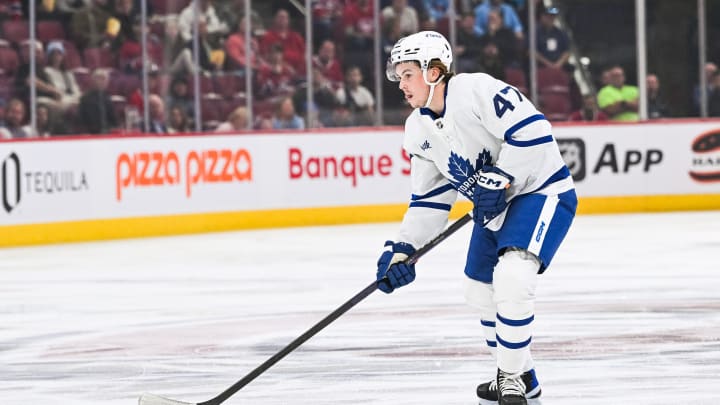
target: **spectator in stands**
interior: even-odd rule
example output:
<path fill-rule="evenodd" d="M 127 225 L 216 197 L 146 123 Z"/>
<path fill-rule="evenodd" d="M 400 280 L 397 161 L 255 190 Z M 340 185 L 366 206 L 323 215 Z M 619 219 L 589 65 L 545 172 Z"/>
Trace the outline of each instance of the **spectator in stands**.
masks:
<path fill-rule="evenodd" d="M 48 138 L 52 135 L 50 128 L 50 107 L 45 104 L 38 104 L 36 107 L 36 129 L 34 133 L 35 137 L 42 138 Z"/>
<path fill-rule="evenodd" d="M 288 11 L 284 9 L 279 9 L 276 13 L 274 18 L 272 27 L 265 33 L 260 42 L 260 48 L 263 53 L 268 54 L 271 52 L 274 46 L 280 45 L 283 52 L 284 60 L 295 68 L 300 75 L 305 74 L 305 49 L 306 45 L 305 40 L 298 32 L 293 31 L 290 27 L 290 17 Z"/>
<path fill-rule="evenodd" d="M 450 0 L 423 0 L 424 4 L 425 11 L 427 12 L 428 19 L 434 26 L 440 20 L 447 17 L 448 9 L 449 11 Z"/>
<path fill-rule="evenodd" d="M 403 97 L 398 97 L 397 84 L 387 80 L 382 80 L 381 84 L 383 88 L 382 92 L 384 109 L 378 113 L 383 114 L 383 123 L 390 125 L 400 125 L 404 123 L 409 112 L 409 107 L 406 101 Z M 382 40 L 383 60 L 387 61 L 394 45 L 402 36 L 399 23 L 393 20 L 385 22 L 384 33 Z"/>
<path fill-rule="evenodd" d="M 349 112 L 353 124 L 363 126 L 374 124 L 375 108 L 375 100 L 373 94 L 366 87 L 362 85 L 363 77 L 362 73 L 359 67 L 355 66 L 351 66 L 346 70 L 345 79 L 345 85 L 337 90 L 336 97 L 340 105 L 343 105 Z"/>
<path fill-rule="evenodd" d="M 494 41 L 488 41 L 483 44 L 482 53 L 478 66 L 478 72 L 486 73 L 500 80 L 505 80 L 505 67 L 500 54 L 500 50 Z"/>
<path fill-rule="evenodd" d="M 162 54 L 163 61 L 157 61 L 168 67 L 167 71 L 174 74 L 184 72 L 186 69 L 186 60 L 179 56 L 185 51 L 186 43 L 180 34 L 177 16 L 166 16 L 164 27 L 164 32 L 162 40 L 163 45 Z"/>
<path fill-rule="evenodd" d="M 128 38 L 135 38 L 134 27 L 135 25 L 140 23 L 141 19 L 139 9 L 135 9 L 134 4 L 134 0 L 114 0 L 114 7 L 112 17 L 118 25 L 117 33 L 113 37 L 113 41 L 112 46 L 114 50 L 118 50 Z"/>
<path fill-rule="evenodd" d="M 384 21 L 383 28 L 383 34 L 381 39 L 382 43 L 381 47 L 383 54 L 383 60 L 388 60 L 395 43 L 404 36 L 402 32 L 400 22 L 395 19 L 391 19 Z M 382 81 L 387 83 L 387 80 Z M 393 85 L 392 87 L 398 87 Z"/>
<path fill-rule="evenodd" d="M 199 21 L 197 26 L 199 35 L 198 38 L 199 45 L 198 56 L 198 63 L 201 70 L 205 73 L 212 73 L 223 69 L 225 62 L 225 51 L 221 48 L 216 48 L 210 40 L 210 34 L 207 28 L 207 24 L 204 19 Z M 185 42 L 185 47 L 179 53 L 172 65 L 171 72 L 174 74 L 192 74 L 196 67 L 193 57 L 194 42 L 192 40 Z"/>
<path fill-rule="evenodd" d="M 312 24 L 314 47 L 318 47 L 326 40 L 333 38 L 334 30 L 337 23 L 342 17 L 343 9 L 345 1 L 337 0 L 313 0 L 311 5 L 312 11 Z"/>
<path fill-rule="evenodd" d="M 37 21 L 47 20 L 56 21 L 63 23 L 68 21 L 69 16 L 58 7 L 55 0 L 47 1 L 49 0 L 34 0 L 36 4 L 35 7 L 35 17 Z M 22 1 L 23 15 L 30 16 L 29 9 L 30 1 Z"/>
<path fill-rule="evenodd" d="M 90 5 L 93 2 L 90 0 L 56 0 L 56 6 L 61 13 L 69 14 L 71 15 Z"/>
<path fill-rule="evenodd" d="M 226 23 L 220 20 L 214 8 L 213 0 L 198 0 L 198 6 L 200 13 L 197 20 L 204 23 L 204 27 L 201 31 L 206 35 L 206 39 L 211 46 L 216 47 L 220 46 L 220 40 L 228 34 L 229 28 Z M 178 27 L 182 38 L 185 43 L 192 42 L 193 27 L 195 14 L 195 5 L 192 0 L 180 13 L 178 21 Z"/>
<path fill-rule="evenodd" d="M 247 18 L 242 16 L 235 32 L 231 34 L 225 42 L 225 51 L 227 55 L 228 63 L 228 69 L 234 71 L 244 74 L 247 62 L 247 58 L 245 52 L 246 48 L 245 33 Z M 260 54 L 258 41 L 251 34 L 251 41 L 250 45 L 251 51 L 251 57 L 250 68 L 256 71 L 270 66 Z"/>
<path fill-rule="evenodd" d="M 712 82 L 716 72 L 718 72 L 718 66 L 713 62 L 707 62 L 704 67 L 704 71 L 706 78 L 706 93 L 709 95 L 712 90 Z M 694 86 L 693 93 L 693 105 L 697 114 L 699 115 L 700 111 L 701 94 L 700 89 L 700 85 L 699 83 Z"/>
<path fill-rule="evenodd" d="M 537 15 L 537 10 L 541 10 L 543 6 L 543 0 L 507 0 L 507 3 L 512 6 L 518 16 L 523 27 L 528 27 L 529 25 L 528 16 L 529 18 L 528 5 L 529 1 L 535 1 L 535 7 L 536 13 Z"/>
<path fill-rule="evenodd" d="M 601 70 L 602 71 L 599 80 L 600 85 L 597 87 L 601 88 L 610 84 L 611 83 L 610 78 L 612 67 Z"/>
<path fill-rule="evenodd" d="M 712 117 L 720 117 L 720 72 L 716 71 L 713 75 L 710 81 L 710 91 L 708 97 L 708 115 Z"/>
<path fill-rule="evenodd" d="M 262 130 L 272 130 L 273 128 L 273 122 L 272 117 L 266 116 L 261 116 L 257 117 L 256 122 L 254 127 L 257 129 Z"/>
<path fill-rule="evenodd" d="M 313 68 L 318 70 L 331 84 L 335 88 L 341 87 L 343 80 L 343 71 L 340 60 L 336 56 L 336 49 L 335 44 L 331 39 L 326 39 L 321 44 L 316 55 L 313 56 L 312 61 Z"/>
<path fill-rule="evenodd" d="M 171 79 L 170 86 L 167 97 L 166 105 L 170 107 L 170 109 L 176 108 L 180 108 L 186 117 L 194 117 L 194 100 L 190 92 L 189 85 L 186 77 L 182 76 L 176 76 Z"/>
<path fill-rule="evenodd" d="M 654 119 L 661 118 L 670 116 L 668 107 L 663 98 L 660 89 L 660 83 L 656 74 L 648 74 L 646 77 L 646 82 L 648 107 L 648 119 Z"/>
<path fill-rule="evenodd" d="M 49 85 L 52 86 L 54 94 L 54 101 L 53 105 L 59 108 L 59 110 L 64 111 L 77 105 L 81 95 L 81 91 L 72 72 L 68 71 L 65 65 L 65 51 L 63 43 L 59 41 L 51 41 L 47 47 L 47 65 L 44 69 L 45 76 Z"/>
<path fill-rule="evenodd" d="M 344 33 L 346 50 L 358 49 L 365 50 L 371 49 L 373 44 L 374 26 L 373 14 L 374 10 L 373 1 L 369 0 L 359 0 L 346 3 L 342 18 L 342 24 L 345 28 Z"/>
<path fill-rule="evenodd" d="M 0 139 L 18 139 L 31 138 L 35 137 L 30 126 L 26 124 L 26 108 L 24 102 L 18 98 L 13 98 L 8 103 L 6 108 L 4 125 L 0 127 Z"/>
<path fill-rule="evenodd" d="M 291 97 L 296 114 L 306 118 L 306 128 L 316 128 L 329 126 L 333 126 L 332 121 L 332 113 L 338 104 L 334 92 L 329 81 L 316 69 L 312 69 L 313 100 L 308 109 L 307 90 L 308 81 L 300 83 L 293 93 L 289 95 Z"/>
<path fill-rule="evenodd" d="M 340 126 L 336 122 L 337 117 L 336 112 L 340 106 L 335 91 L 337 90 L 332 81 L 328 80 L 318 69 L 313 69 L 313 104 L 309 111 L 310 120 L 307 127 L 327 127 Z M 301 115 L 308 116 L 306 91 L 304 86 L 297 90 L 293 96 L 293 101 L 296 111 Z"/>
<path fill-rule="evenodd" d="M 596 98 L 593 94 L 583 95 L 583 103 L 581 108 L 570 115 L 568 119 L 570 121 L 604 121 L 608 120 L 608 116 L 598 107 Z"/>
<path fill-rule="evenodd" d="M 463 15 L 469 13 L 474 13 L 474 9 L 478 4 L 480 0 L 456 0 L 455 2 L 456 10 L 458 14 Z"/>
<path fill-rule="evenodd" d="M 381 15 L 384 22 L 392 21 L 398 24 L 401 35 L 404 36 L 415 33 L 419 31 L 419 19 L 417 10 L 407 4 L 407 0 L 393 0 L 391 5 L 384 8 Z"/>
<path fill-rule="evenodd" d="M 148 129 L 149 133 L 161 134 L 165 134 L 169 132 L 165 116 L 165 104 L 162 98 L 157 94 L 150 94 L 148 97 L 148 105 L 149 109 L 148 113 L 149 117 L 149 122 Z M 142 127 L 144 130 L 144 125 Z"/>
<path fill-rule="evenodd" d="M 182 108 L 177 106 L 174 106 L 170 108 L 168 123 L 168 133 L 182 133 L 191 132 L 191 125 L 190 120 L 187 115 Z"/>
<path fill-rule="evenodd" d="M 241 106 L 234 109 L 228 116 L 226 121 L 221 123 L 215 130 L 215 132 L 237 132 L 244 131 L 248 130 L 249 116 L 247 107 Z"/>
<path fill-rule="evenodd" d="M 537 59 L 539 66 L 548 68 L 563 69 L 570 71 L 574 68 L 568 62 L 570 54 L 570 45 L 568 35 L 556 25 L 556 18 L 559 12 L 557 8 L 553 7 L 543 8 L 540 15 L 540 23 L 537 28 L 537 47 Z"/>
<path fill-rule="evenodd" d="M 25 12 L 23 9 L 22 2 L 19 0 L 5 0 L 0 3 L 0 20 L 9 19 L 16 20 L 20 20 L 25 18 Z"/>
<path fill-rule="evenodd" d="M 332 119 L 332 127 L 351 127 L 361 125 L 365 124 L 359 124 L 355 122 L 350 110 L 341 106 L 334 109 Z"/>
<path fill-rule="evenodd" d="M 34 80 L 36 89 L 36 95 L 39 101 L 52 104 L 61 96 L 57 89 L 50 83 L 45 71 L 45 61 L 42 42 L 37 41 L 35 47 L 36 67 Z M 29 53 L 31 45 L 29 40 L 23 42 L 20 46 L 20 56 L 21 64 L 16 71 L 14 83 L 15 95 L 28 104 L 30 99 L 31 80 L 30 76 L 31 70 Z"/>
<path fill-rule="evenodd" d="M 261 85 L 258 92 L 261 97 L 266 97 L 281 94 L 289 94 L 295 91 L 296 73 L 295 68 L 285 61 L 284 57 L 285 53 L 281 45 L 277 44 L 272 47 L 268 57 L 268 61 L 269 67 L 260 70 L 258 74 L 258 81 Z"/>
<path fill-rule="evenodd" d="M 134 106 L 141 115 L 144 111 L 144 101 L 142 79 L 143 72 L 141 70 L 138 74 L 140 80 L 137 82 L 138 86 L 127 96 L 127 106 Z M 159 67 L 152 63 L 147 69 L 148 90 L 149 94 L 161 94 L 161 73 Z"/>
<path fill-rule="evenodd" d="M 519 42 L 511 30 L 503 25 L 503 18 L 498 10 L 491 10 L 488 14 L 488 20 L 485 32 L 481 37 L 478 44 L 482 48 L 486 48 L 488 44 L 494 44 L 497 49 L 500 60 L 503 67 L 519 65 L 518 53 L 517 51 Z"/>
<path fill-rule="evenodd" d="M 214 5 L 217 16 L 228 28 L 228 32 L 233 32 L 238 30 L 241 19 L 245 17 L 245 0 L 227 0 L 225 1 L 221 1 Z M 251 35 L 255 36 L 264 34 L 263 22 L 261 17 L 258 12 L 254 10 L 254 5 L 252 6 L 250 15 L 251 29 Z"/>
<path fill-rule="evenodd" d="M 488 18 L 490 11 L 495 10 L 503 17 L 503 25 L 511 30 L 519 40 L 520 39 L 524 38 L 523 27 L 518 16 L 513 7 L 503 2 L 503 0 L 486 0 L 475 8 L 476 22 L 476 26 L 478 31 L 483 34 L 487 31 L 488 23 Z"/>
<path fill-rule="evenodd" d="M 38 137 L 46 138 L 51 136 L 62 135 L 66 134 L 66 130 L 62 120 L 58 118 L 57 112 L 52 110 L 48 105 L 42 104 L 38 104 L 36 108 L 36 126 L 37 130 L 36 133 Z"/>
<path fill-rule="evenodd" d="M 141 74 L 144 60 L 148 63 L 156 63 L 156 55 L 161 55 L 162 44 L 160 40 L 153 34 L 148 29 L 146 47 L 149 60 L 143 59 L 142 44 L 142 30 L 143 26 L 141 17 L 137 16 L 132 22 L 132 28 L 129 34 L 124 38 L 119 46 L 118 53 L 118 67 L 126 73 L 131 74 Z"/>
<path fill-rule="evenodd" d="M 358 0 L 346 3 L 342 18 L 342 27 L 344 27 L 344 31 L 338 39 L 343 41 L 343 63 L 346 65 L 357 65 L 368 72 L 372 68 L 373 59 L 366 56 L 373 51 L 374 42 L 373 41 L 375 31 L 373 18 L 374 6 L 372 0 Z"/>
<path fill-rule="evenodd" d="M 305 129 L 305 121 L 303 118 L 296 114 L 292 98 L 290 97 L 286 97 L 280 102 L 276 111 L 272 118 L 272 129 Z"/>
<path fill-rule="evenodd" d="M 114 27 L 108 26 L 108 22 L 112 17 L 112 10 L 110 0 L 92 0 L 92 3 L 87 7 L 75 13 L 72 18 L 72 35 L 79 48 L 109 46 L 112 37 L 110 34 L 115 31 Z"/>
<path fill-rule="evenodd" d="M 92 73 L 92 87 L 82 95 L 78 109 L 78 116 L 79 120 L 84 126 L 84 130 L 91 134 L 106 134 L 118 128 L 118 122 L 110 96 L 107 90 L 109 82 L 109 75 L 107 71 L 103 69 L 95 69 Z"/>
<path fill-rule="evenodd" d="M 475 27 L 475 14 L 471 13 L 465 13 L 460 19 L 460 24 L 458 24 L 457 37 L 457 44 L 454 49 L 455 61 L 455 70 L 460 73 L 467 72 L 475 72 L 478 68 L 478 63 L 482 54 L 482 45 L 479 40 L 482 36 Z"/>
<path fill-rule="evenodd" d="M 613 121 L 636 121 L 639 119 L 638 112 L 638 99 L 639 95 L 637 87 L 625 84 L 625 76 L 623 68 L 616 65 L 611 68 L 608 75 L 609 84 L 603 87 L 598 93 L 598 105 Z"/>

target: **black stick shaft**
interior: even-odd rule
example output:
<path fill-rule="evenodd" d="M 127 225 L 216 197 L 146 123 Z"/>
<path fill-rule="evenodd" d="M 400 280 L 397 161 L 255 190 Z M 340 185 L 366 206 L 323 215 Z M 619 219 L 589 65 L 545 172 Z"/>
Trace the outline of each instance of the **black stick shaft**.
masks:
<path fill-rule="evenodd" d="M 197 405 L 219 405 L 263 373 L 279 361 L 327 326 L 375 291 L 378 287 L 377 280 L 373 282 L 328 315 L 267 360 L 253 370 L 243 378 L 215 397 L 205 402 L 200 403 Z M 405 261 L 412 264 L 472 219 L 471 215 L 468 213 L 453 223 L 436 237 L 418 250 Z"/>

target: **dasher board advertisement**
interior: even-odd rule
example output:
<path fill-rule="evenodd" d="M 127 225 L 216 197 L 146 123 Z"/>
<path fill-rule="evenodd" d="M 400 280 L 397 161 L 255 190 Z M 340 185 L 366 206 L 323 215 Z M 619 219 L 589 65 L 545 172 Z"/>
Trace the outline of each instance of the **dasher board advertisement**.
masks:
<path fill-rule="evenodd" d="M 367 211 L 379 212 L 387 208 L 385 217 L 397 219 L 410 199 L 410 157 L 401 149 L 403 133 L 401 127 L 363 130 L 324 130 L 316 132 L 223 135 L 83 138 L 45 141 L 0 142 L 0 226 L 125 218 L 149 218 L 162 216 L 292 210 L 294 217 L 302 210 L 344 209 L 343 214 L 349 221 Z M 602 213 L 603 197 L 621 208 L 625 197 L 655 198 L 654 205 L 663 204 L 666 196 L 683 197 L 681 204 L 704 197 L 703 207 L 720 206 L 720 162 L 720 121 L 681 121 L 620 125 L 555 125 L 553 133 L 574 178 L 582 208 L 584 199 L 594 202 L 583 206 Z M 288 221 L 276 220 L 277 225 L 294 223 L 288 216 Z M 667 210 L 685 206 L 667 204 Z M 636 201 L 633 211 L 643 206 Z"/>
<path fill-rule="evenodd" d="M 409 157 L 401 150 L 402 133 L 398 131 L 277 135 L 195 136 L 65 140 L 56 142 L 21 142 L 0 144 L 3 207 L 0 224 L 14 224 L 213 212 L 402 203 L 410 198 Z"/>

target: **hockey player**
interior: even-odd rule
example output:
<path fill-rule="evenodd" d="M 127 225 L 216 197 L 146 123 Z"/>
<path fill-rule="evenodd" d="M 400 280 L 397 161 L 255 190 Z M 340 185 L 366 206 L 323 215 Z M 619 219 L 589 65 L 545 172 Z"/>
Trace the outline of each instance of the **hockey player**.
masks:
<path fill-rule="evenodd" d="M 412 197 L 396 238 L 385 243 L 385 248 L 377 263 L 378 287 L 387 294 L 415 280 L 415 267 L 402 261 L 442 231 L 447 224 L 449 212 L 459 193 L 473 202 L 473 227 L 465 267 L 466 282 L 465 296 L 468 303 L 479 310 L 486 343 L 497 362 L 495 378 L 477 387 L 477 396 L 487 400 L 497 400 L 504 405 L 527 404 L 526 399 L 541 395 L 530 352 L 537 275 L 546 270 L 570 226 L 576 212 L 577 200 L 569 171 L 562 159 L 550 124 L 525 96 L 511 86 L 484 73 L 454 74 L 451 70 L 452 52 L 448 41 L 438 32 L 424 31 L 400 39 L 392 49 L 386 72 L 389 80 L 398 82 L 406 100 L 414 109 L 405 124 L 404 148 L 411 156 Z"/>

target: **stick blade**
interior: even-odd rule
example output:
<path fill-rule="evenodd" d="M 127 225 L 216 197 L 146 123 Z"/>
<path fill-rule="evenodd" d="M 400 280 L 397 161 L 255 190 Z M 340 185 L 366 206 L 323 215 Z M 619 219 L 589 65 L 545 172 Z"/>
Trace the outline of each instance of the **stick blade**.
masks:
<path fill-rule="evenodd" d="M 198 404 L 179 401 L 174 400 L 151 394 L 145 393 L 140 396 L 138 403 L 140 405 L 196 405 Z"/>

